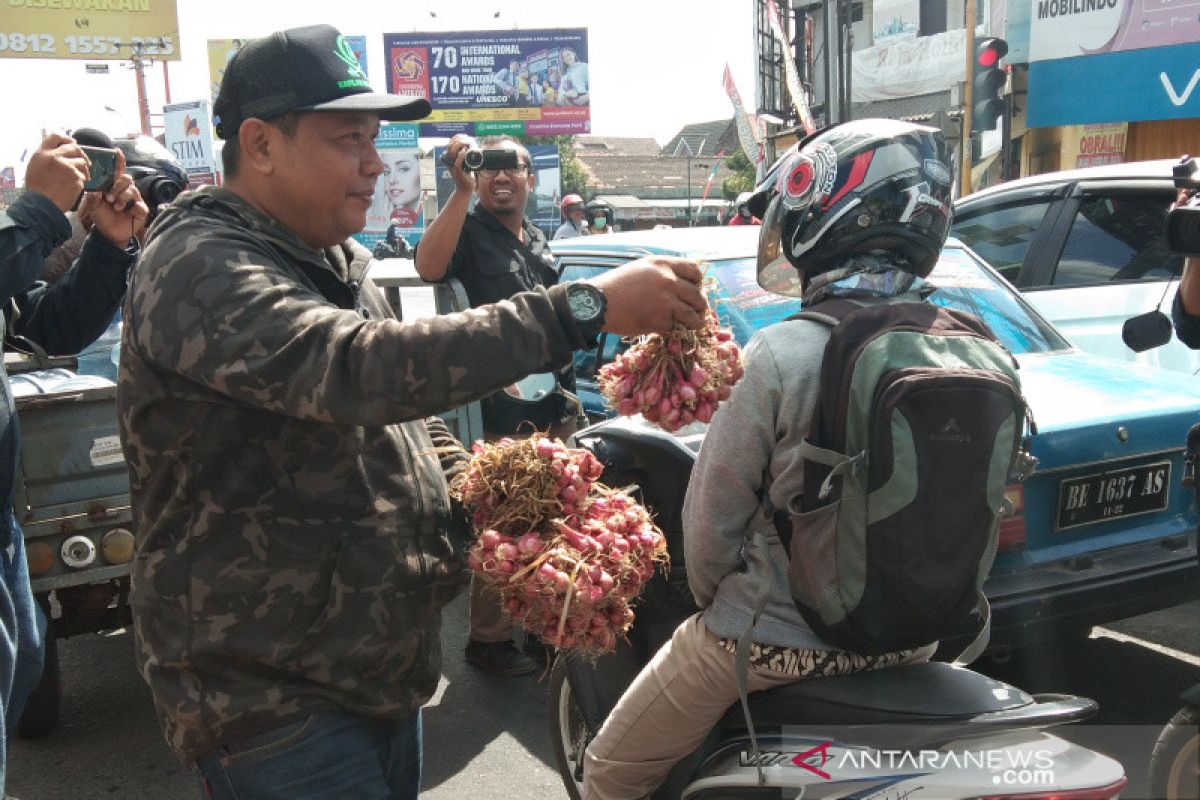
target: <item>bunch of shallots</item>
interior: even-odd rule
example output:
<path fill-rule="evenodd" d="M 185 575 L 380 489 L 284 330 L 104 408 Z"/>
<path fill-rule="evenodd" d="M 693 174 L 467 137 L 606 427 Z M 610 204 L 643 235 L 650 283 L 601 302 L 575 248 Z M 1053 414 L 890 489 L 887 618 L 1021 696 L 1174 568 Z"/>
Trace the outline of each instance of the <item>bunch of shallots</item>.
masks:
<path fill-rule="evenodd" d="M 667 335 L 653 334 L 643 337 L 600 371 L 600 388 L 607 401 L 620 415 L 629 416 L 640 413 L 649 421 L 668 431 L 674 431 L 695 421 L 709 422 L 720 402 L 728 398 L 733 385 L 743 374 L 739 348 L 730 330 L 721 328 L 715 312 L 708 308 L 703 327 L 695 331 L 679 326 Z"/>
<path fill-rule="evenodd" d="M 593 655 L 612 650 L 635 616 L 630 606 L 657 564 L 666 562 L 666 540 L 645 509 L 626 493 L 597 483 L 603 466 L 588 450 L 570 449 L 541 433 L 524 440 L 503 439 L 493 444 L 476 443 L 469 467 L 455 479 L 451 490 L 473 512 L 472 520 L 478 535 L 469 555 L 469 565 L 479 576 L 498 587 L 506 611 L 529 632 L 554 646 Z"/>

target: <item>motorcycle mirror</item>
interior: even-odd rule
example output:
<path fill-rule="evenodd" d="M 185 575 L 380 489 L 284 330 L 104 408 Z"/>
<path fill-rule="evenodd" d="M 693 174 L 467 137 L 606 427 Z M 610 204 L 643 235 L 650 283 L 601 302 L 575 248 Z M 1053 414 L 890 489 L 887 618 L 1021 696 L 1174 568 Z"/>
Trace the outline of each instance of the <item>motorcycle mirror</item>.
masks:
<path fill-rule="evenodd" d="M 555 391 L 557 384 L 555 373 L 535 373 L 517 382 L 504 390 L 513 398 L 534 402 L 542 399 Z"/>
<path fill-rule="evenodd" d="M 1125 320 L 1122 330 L 1122 338 L 1125 344 L 1133 351 L 1139 353 L 1167 344 L 1172 338 L 1173 328 L 1170 319 L 1160 310 L 1155 310 Z"/>

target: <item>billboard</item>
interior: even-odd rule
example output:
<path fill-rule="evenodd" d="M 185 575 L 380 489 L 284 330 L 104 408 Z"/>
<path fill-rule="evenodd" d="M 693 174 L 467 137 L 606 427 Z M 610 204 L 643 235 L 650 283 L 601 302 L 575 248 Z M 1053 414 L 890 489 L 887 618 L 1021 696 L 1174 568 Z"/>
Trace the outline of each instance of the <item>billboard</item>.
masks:
<path fill-rule="evenodd" d="M 1192 0 L 1031 0 L 1029 62 L 1113 53 L 1199 42 L 1200 36 L 1200 4 Z"/>
<path fill-rule="evenodd" d="M 1200 118 L 1200 43 L 1108 53 L 1078 58 L 1035 61 L 1030 64 L 1026 117 L 1028 127 Z"/>
<path fill-rule="evenodd" d="M 525 216 L 546 234 L 550 239 L 561 223 L 559 204 L 561 197 L 561 172 L 560 153 L 555 145 L 529 145 L 528 150 L 532 160 L 535 184 L 526 201 Z M 436 190 L 439 209 L 444 207 L 455 188 L 454 182 L 442 160 L 446 147 L 434 147 L 433 157 L 436 170 Z M 477 198 L 474 194 L 468 207 L 474 208 Z"/>
<path fill-rule="evenodd" d="M 364 230 L 353 237 L 369 249 L 385 237 L 390 226 L 398 225 L 398 232 L 410 245 L 414 245 L 424 233 L 423 194 L 421 183 L 421 155 L 418 146 L 418 126 L 414 123 L 390 123 L 382 125 L 375 142 L 379 155 L 384 164 L 384 171 L 378 179 L 372 205 L 368 212 Z"/>
<path fill-rule="evenodd" d="M 144 57 L 180 61 L 176 0 L 123 0 L 119 2 L 72 2 L 68 0 L 6 0 L 4 13 L 4 31 L 0 33 L 0 58 L 39 58 L 96 60 L 128 60 L 136 49 Z"/>
<path fill-rule="evenodd" d="M 388 92 L 427 98 L 434 111 L 421 125 L 421 136 L 447 137 L 462 133 L 478 136 L 505 134 L 516 136 L 570 135 L 590 133 L 590 85 L 586 29 L 535 29 L 504 31 L 384 34 L 384 47 Z"/>
<path fill-rule="evenodd" d="M 207 47 L 211 100 L 215 103 L 226 66 L 229 61 L 249 38 L 237 38 L 235 39 L 211 39 L 207 41 Z M 360 35 L 343 37 L 350 46 L 357 58 L 364 75 L 367 75 L 366 37 Z"/>
<path fill-rule="evenodd" d="M 164 140 L 167 147 L 189 174 L 189 188 L 217 184 L 216 171 L 212 147 L 213 137 L 209 104 L 207 100 L 163 105 Z"/>

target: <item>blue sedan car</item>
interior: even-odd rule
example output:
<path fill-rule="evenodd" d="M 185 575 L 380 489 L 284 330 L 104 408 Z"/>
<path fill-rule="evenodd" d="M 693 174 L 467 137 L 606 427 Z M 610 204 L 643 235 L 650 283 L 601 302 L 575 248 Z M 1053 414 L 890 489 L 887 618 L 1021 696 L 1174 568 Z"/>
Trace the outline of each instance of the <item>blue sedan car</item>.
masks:
<path fill-rule="evenodd" d="M 1197 509 L 1192 490 L 1182 484 L 1184 442 L 1189 427 L 1200 418 L 1200 381 L 1183 374 L 1086 354 L 1071 346 L 1005 279 L 960 243 L 950 239 L 928 281 L 938 287 L 929 301 L 973 313 L 983 319 L 1018 360 L 1024 391 L 1038 426 L 1031 452 L 1040 460 L 1034 475 L 1008 489 L 1010 512 L 1001 525 L 1000 550 L 985 588 L 993 606 L 993 649 L 1085 634 L 1091 626 L 1176 605 L 1200 596 L 1200 562 L 1197 558 Z M 754 279 L 758 227 L 733 227 L 644 231 L 553 242 L 564 280 L 587 278 L 647 253 L 680 256 L 703 261 L 715 283 L 715 307 L 743 346 L 756 330 L 797 312 L 800 301 L 764 292 Z M 626 345 L 607 335 L 596 350 L 578 354 L 576 366 L 582 400 L 596 418 L 611 416 L 595 386 L 596 371 Z M 609 419 L 599 425 L 637 427 L 639 436 L 670 436 L 636 417 Z M 697 422 L 673 435 L 694 454 L 699 449 L 705 426 Z M 660 519 L 678 520 L 678 509 L 659 510 Z"/>

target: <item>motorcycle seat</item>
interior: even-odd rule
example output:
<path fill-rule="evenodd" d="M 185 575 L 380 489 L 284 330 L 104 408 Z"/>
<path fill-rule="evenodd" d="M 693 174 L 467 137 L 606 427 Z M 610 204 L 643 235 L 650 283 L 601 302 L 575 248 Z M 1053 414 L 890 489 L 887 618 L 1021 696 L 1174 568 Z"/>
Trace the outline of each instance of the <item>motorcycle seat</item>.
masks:
<path fill-rule="evenodd" d="M 1000 715 L 1011 719 L 1021 716 L 1022 709 L 1036 709 L 1039 704 L 1035 698 L 1019 689 L 964 668 L 941 662 L 929 662 L 842 676 L 804 681 L 749 695 L 749 702 L 755 726 L 765 728 L 801 725 L 824 725 L 964 722 L 983 715 Z M 722 721 L 722 727 L 745 730 L 741 704 L 733 704 Z"/>
<path fill-rule="evenodd" d="M 756 729 L 767 738 L 802 729 L 812 736 L 818 729 L 831 738 L 874 746 L 932 746 L 966 737 L 982 736 L 1001 731 L 1040 728 L 1080 721 L 1094 715 L 1099 708 L 1094 700 L 1066 695 L 1040 694 L 1035 696 L 965 668 L 941 662 L 930 662 L 837 677 L 806 681 L 749 695 L 748 701 Z M 733 704 L 717 727 L 722 740 L 728 742 L 745 738 L 748 731 L 740 704 Z"/>

